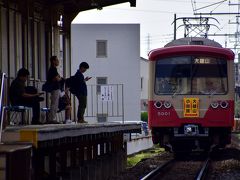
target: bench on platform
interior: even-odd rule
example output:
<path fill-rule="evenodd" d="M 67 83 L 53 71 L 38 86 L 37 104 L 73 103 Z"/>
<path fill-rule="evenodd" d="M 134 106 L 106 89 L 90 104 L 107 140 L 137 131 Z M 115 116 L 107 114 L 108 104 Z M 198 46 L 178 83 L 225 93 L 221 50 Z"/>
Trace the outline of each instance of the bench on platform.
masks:
<path fill-rule="evenodd" d="M 32 115 L 32 109 L 31 107 L 23 106 L 4 106 L 4 111 L 6 111 L 10 112 L 9 119 L 9 124 L 12 125 L 22 125 L 31 124 L 32 118 L 31 119 Z"/>

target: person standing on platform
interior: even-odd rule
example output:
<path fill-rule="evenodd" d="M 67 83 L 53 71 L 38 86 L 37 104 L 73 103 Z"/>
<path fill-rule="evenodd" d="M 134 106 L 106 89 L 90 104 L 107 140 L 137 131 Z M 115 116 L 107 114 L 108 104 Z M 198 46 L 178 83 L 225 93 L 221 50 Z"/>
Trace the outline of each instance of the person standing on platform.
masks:
<path fill-rule="evenodd" d="M 69 82 L 67 84 L 68 87 L 70 87 L 70 92 L 76 96 L 79 102 L 78 109 L 77 113 L 78 123 L 87 123 L 84 119 L 84 115 L 87 104 L 87 88 L 86 81 L 87 81 L 92 78 L 90 77 L 84 77 L 83 73 L 85 73 L 89 68 L 89 67 L 88 63 L 84 62 L 82 62 L 81 64 L 80 62 L 79 68 L 77 71 L 75 75 L 69 78 Z"/>
<path fill-rule="evenodd" d="M 49 123 L 61 123 L 57 120 L 56 116 L 59 106 L 59 98 L 64 95 L 65 91 L 61 92 L 61 88 L 64 89 L 64 78 L 62 78 L 59 74 L 57 70 L 57 66 L 59 65 L 59 61 L 57 56 L 52 56 L 50 59 L 51 66 L 50 67 L 47 74 L 47 80 L 51 86 L 51 95 L 50 99 L 51 101 L 49 117 Z M 71 106 L 69 104 L 65 109 L 65 123 L 72 123 L 72 121 L 70 119 Z"/>
<path fill-rule="evenodd" d="M 34 87 L 34 91 L 36 92 L 31 92 L 31 93 L 26 91 L 27 89 L 25 83 L 27 81 L 29 74 L 30 74 L 28 70 L 24 68 L 21 68 L 17 73 L 17 77 L 13 80 L 10 86 L 10 101 L 12 106 L 22 106 L 31 107 L 33 112 L 32 123 L 33 124 L 41 124 L 40 119 L 40 101 L 42 101 L 45 99 L 42 97 L 39 96 L 45 93 L 38 93 L 36 89 Z"/>

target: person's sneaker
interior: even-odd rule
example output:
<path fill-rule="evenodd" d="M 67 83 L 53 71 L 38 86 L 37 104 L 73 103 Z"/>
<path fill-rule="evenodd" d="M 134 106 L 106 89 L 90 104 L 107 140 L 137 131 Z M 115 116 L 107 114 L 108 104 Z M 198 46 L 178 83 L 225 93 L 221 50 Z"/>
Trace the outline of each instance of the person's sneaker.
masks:
<path fill-rule="evenodd" d="M 65 124 L 75 124 L 75 122 L 69 119 L 68 118 L 65 122 Z"/>

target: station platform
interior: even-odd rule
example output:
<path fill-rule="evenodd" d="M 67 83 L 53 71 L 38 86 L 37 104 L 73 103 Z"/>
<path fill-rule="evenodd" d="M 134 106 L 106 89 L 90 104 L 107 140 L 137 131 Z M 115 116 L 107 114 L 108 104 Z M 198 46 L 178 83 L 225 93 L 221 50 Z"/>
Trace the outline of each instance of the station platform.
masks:
<path fill-rule="evenodd" d="M 127 155 L 127 144 L 124 140 L 124 133 L 141 133 L 141 125 L 133 123 L 124 124 L 118 123 L 99 123 L 97 124 L 54 124 L 38 125 L 16 126 L 9 126 L 4 129 L 2 136 L 2 143 L 0 146 L 10 147 L 9 144 L 16 144 L 21 147 L 24 143 L 28 148 L 30 143 L 32 153 L 28 153 L 30 161 L 29 168 L 25 168 L 29 172 L 25 172 L 26 176 L 33 180 L 56 179 L 91 179 L 95 180 L 108 179 L 111 175 L 120 173 L 126 167 Z M 21 166 L 21 162 L 17 160 L 22 158 L 17 158 L 15 163 Z M 6 180 L 12 180 L 5 173 Z M 11 157 L 8 152 L 6 157 Z"/>
<path fill-rule="evenodd" d="M 103 137 L 110 135 L 108 134 L 125 133 L 141 133 L 141 125 L 134 123 L 123 124 L 119 123 L 99 123 L 95 124 L 53 124 L 37 125 L 15 126 L 7 126 L 2 135 L 2 142 L 22 141 L 27 142 L 32 142 L 36 148 L 45 146 L 47 142 L 48 147 L 50 142 L 56 142 L 61 139 L 58 143 L 70 141 L 76 141 L 76 138 L 83 137 L 87 139 L 89 138 L 91 139 Z"/>

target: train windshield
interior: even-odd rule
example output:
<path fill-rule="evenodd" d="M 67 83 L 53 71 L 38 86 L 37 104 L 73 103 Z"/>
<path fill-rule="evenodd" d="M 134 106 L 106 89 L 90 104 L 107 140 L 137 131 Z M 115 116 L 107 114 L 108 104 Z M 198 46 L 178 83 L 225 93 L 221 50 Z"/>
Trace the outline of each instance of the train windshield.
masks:
<path fill-rule="evenodd" d="M 160 59 L 156 62 L 155 85 L 155 94 L 169 94 L 173 95 L 180 94 L 191 95 L 200 94 L 204 95 L 225 94 L 227 91 L 227 61 L 223 59 L 214 58 L 210 57 L 194 56 L 196 57 L 190 56 L 183 56 L 179 57 L 172 57 L 168 58 Z"/>

